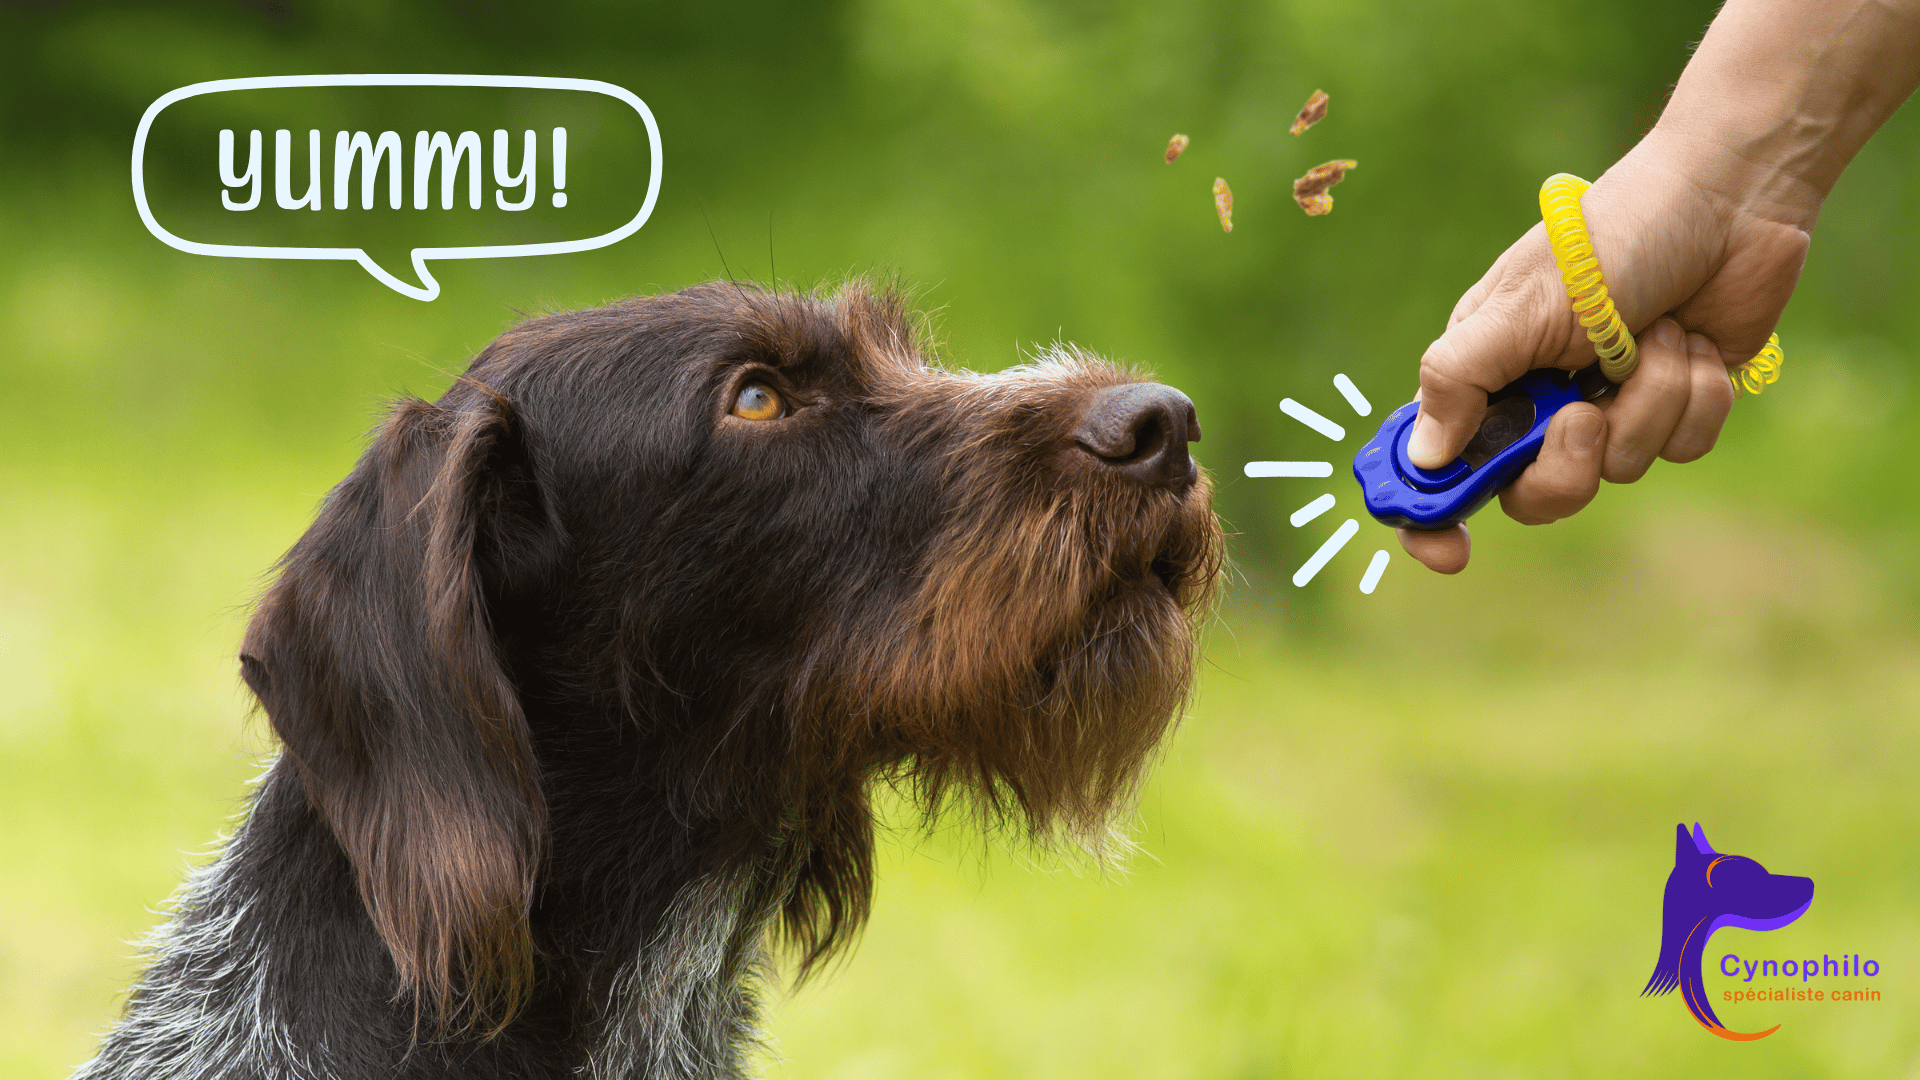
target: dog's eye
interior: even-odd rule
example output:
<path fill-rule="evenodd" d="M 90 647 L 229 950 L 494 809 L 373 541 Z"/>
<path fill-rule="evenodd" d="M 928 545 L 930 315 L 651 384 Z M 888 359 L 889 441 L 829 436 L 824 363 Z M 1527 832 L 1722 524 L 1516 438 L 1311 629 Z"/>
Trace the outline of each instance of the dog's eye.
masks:
<path fill-rule="evenodd" d="M 760 421 L 779 419 L 786 414 L 785 403 L 777 392 L 763 384 L 753 383 L 747 385 L 740 390 L 732 411 L 733 415 L 749 420 Z"/>

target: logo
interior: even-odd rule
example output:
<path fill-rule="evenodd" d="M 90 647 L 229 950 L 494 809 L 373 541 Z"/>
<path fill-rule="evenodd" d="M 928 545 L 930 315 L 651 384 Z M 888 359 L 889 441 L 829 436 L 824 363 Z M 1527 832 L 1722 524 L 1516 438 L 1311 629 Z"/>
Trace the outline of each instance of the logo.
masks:
<path fill-rule="evenodd" d="M 1703 954 L 1709 938 L 1720 928 L 1729 926 L 1758 931 L 1774 930 L 1791 924 L 1808 910 L 1815 886 L 1810 878 L 1773 874 L 1753 858 L 1716 852 L 1708 843 L 1699 822 L 1690 835 L 1684 825 L 1677 826 L 1675 861 L 1664 891 L 1661 949 L 1655 970 L 1641 994 L 1664 995 L 1679 987 L 1688 1010 L 1703 1027 L 1728 1040 L 1752 1041 L 1770 1035 L 1779 1025 L 1754 1033 L 1735 1032 L 1722 1025 L 1710 1007 L 1702 979 Z"/>

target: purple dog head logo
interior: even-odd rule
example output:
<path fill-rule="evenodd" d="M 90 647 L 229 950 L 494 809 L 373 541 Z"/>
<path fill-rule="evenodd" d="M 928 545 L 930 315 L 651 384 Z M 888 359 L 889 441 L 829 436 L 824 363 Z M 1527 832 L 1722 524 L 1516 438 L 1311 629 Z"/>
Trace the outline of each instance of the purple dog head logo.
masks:
<path fill-rule="evenodd" d="M 1771 874 L 1759 863 L 1749 857 L 1717 853 L 1708 843 L 1701 826 L 1696 822 L 1690 835 L 1684 825 L 1678 825 L 1675 861 L 1664 892 L 1661 950 L 1656 968 L 1642 994 L 1667 994 L 1678 986 L 1689 1011 L 1706 1029 L 1728 1040 L 1756 1040 L 1772 1033 L 1778 1026 L 1754 1033 L 1733 1032 L 1722 1025 L 1709 1006 L 1701 975 L 1703 953 L 1709 937 L 1724 925 L 1762 931 L 1777 929 L 1796 921 L 1810 906 L 1814 885 L 1810 878 Z"/>

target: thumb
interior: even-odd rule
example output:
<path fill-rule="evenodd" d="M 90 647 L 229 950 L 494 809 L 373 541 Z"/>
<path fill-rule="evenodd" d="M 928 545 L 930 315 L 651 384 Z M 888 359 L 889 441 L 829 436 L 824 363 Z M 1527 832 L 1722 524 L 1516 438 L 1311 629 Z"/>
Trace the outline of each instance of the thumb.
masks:
<path fill-rule="evenodd" d="M 1420 365 L 1420 408 L 1408 445 L 1409 458 L 1421 468 L 1442 468 L 1463 450 L 1483 419 L 1488 395 L 1515 380 L 1532 368 L 1560 358 L 1567 349 L 1570 326 L 1577 329 L 1543 234 L 1539 239 L 1542 258 L 1522 260 L 1533 265 L 1515 269 L 1471 315 L 1451 327 L 1427 348 Z"/>

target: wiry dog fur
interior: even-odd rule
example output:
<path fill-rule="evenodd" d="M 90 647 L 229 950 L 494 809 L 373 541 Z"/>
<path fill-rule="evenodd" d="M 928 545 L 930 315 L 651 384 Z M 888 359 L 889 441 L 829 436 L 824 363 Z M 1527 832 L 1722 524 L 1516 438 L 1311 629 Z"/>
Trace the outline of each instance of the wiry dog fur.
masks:
<path fill-rule="evenodd" d="M 990 377 L 931 366 L 899 298 L 856 285 L 816 299 L 723 284 L 531 320 L 500 337 L 438 402 L 405 401 L 284 561 L 243 642 L 242 670 L 285 747 L 256 789 L 248 819 L 216 863 L 189 881 L 118 1026 L 83 1077 L 736 1077 L 752 1039 L 763 942 L 784 937 L 806 971 L 858 930 L 873 888 L 874 784 L 890 782 L 916 795 L 929 815 L 958 798 L 1036 835 L 1101 843 L 1182 703 L 1222 549 L 1204 478 L 1185 457 L 1191 405 L 1159 386 L 1155 418 L 1087 419 L 1143 379 L 1067 349 Z M 747 382 L 773 387 L 792 411 L 773 421 L 745 420 L 730 408 Z M 1156 437 L 1162 456 L 1146 480 L 1137 465 Z"/>

